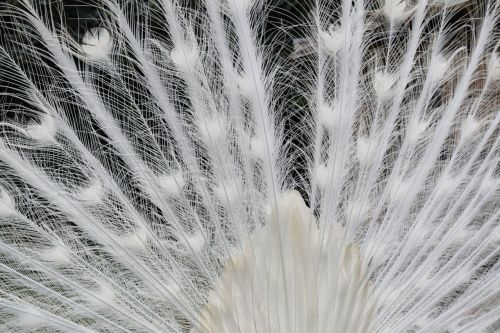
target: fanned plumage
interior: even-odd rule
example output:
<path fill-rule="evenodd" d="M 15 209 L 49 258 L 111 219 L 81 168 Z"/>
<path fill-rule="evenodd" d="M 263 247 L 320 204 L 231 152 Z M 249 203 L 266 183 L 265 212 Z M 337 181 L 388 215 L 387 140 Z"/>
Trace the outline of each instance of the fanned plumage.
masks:
<path fill-rule="evenodd" d="M 150 1 L 105 0 L 94 2 L 100 19 L 80 37 L 69 28 L 62 8 L 46 2 L 21 0 L 0 6 L 0 332 L 79 332 L 302 333 L 497 332 L 500 328 L 500 80 L 499 3 L 495 1 L 439 0 L 374 0 L 308 1 L 289 10 L 289 21 L 273 20 L 281 9 L 263 0 Z"/>

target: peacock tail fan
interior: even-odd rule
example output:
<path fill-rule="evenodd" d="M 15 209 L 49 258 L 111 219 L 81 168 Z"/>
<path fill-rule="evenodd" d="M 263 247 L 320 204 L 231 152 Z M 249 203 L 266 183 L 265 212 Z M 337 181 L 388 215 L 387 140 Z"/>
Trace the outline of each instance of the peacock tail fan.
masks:
<path fill-rule="evenodd" d="M 500 327 L 500 2 L 493 0 L 321 0 L 286 1 L 256 0 L 100 0 L 69 8 L 60 1 L 9 0 L 0 5 L 0 332 L 10 332 L 334 333 L 499 333 Z M 85 5 L 93 11 L 87 19 L 78 19 Z"/>

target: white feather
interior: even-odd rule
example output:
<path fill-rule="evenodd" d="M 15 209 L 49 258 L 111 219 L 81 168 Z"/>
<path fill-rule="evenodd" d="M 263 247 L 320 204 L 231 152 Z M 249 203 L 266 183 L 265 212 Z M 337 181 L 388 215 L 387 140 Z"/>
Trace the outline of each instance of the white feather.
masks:
<path fill-rule="evenodd" d="M 0 188 L 0 217 L 6 217 L 14 213 L 15 209 L 15 203 L 7 191 L 2 188 Z"/>
<path fill-rule="evenodd" d="M 110 54 L 113 43 L 112 37 L 110 33 L 107 29 L 103 28 L 92 28 L 87 31 L 83 37 L 81 42 L 81 46 L 82 50 L 87 57 L 94 60 L 106 58 Z"/>
<path fill-rule="evenodd" d="M 336 27 L 332 25 L 327 31 L 321 31 L 319 35 L 321 42 L 325 49 L 333 55 L 335 55 L 341 48 L 343 46 L 344 40 L 343 34 L 345 33 L 340 27 Z"/>
<path fill-rule="evenodd" d="M 90 28 L 76 47 L 63 12 L 44 2 L 26 0 L 0 6 L 0 332 L 90 332 L 255 333 L 300 332 L 385 333 L 403 332 L 492 333 L 500 330 L 500 169 L 500 124 L 498 31 L 500 4 L 493 0 L 479 2 L 459 0 L 305 1 L 289 15 L 295 23 L 282 21 L 276 30 L 275 12 L 267 0 L 204 0 L 191 9 L 185 0 L 99 1 L 100 28 Z"/>
<path fill-rule="evenodd" d="M 54 143 L 56 134 L 57 128 L 55 121 L 50 115 L 44 115 L 40 123 L 33 121 L 29 123 L 26 129 L 26 133 L 35 140 L 39 141 L 41 143 Z"/>

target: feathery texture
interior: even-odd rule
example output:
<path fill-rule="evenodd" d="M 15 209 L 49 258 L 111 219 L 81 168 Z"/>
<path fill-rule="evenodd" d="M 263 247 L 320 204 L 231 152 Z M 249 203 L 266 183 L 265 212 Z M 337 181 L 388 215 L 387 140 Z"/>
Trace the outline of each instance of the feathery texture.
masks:
<path fill-rule="evenodd" d="M 103 0 L 96 2 L 100 19 L 80 36 L 69 29 L 62 9 L 49 2 L 22 0 L 0 5 L 0 332 L 79 332 L 302 333 L 496 332 L 500 330 L 500 44 L 499 1 L 438 0 L 310 0 L 290 11 L 289 22 L 272 21 L 279 9 L 262 0 L 204 0 L 193 4 L 178 0 Z"/>

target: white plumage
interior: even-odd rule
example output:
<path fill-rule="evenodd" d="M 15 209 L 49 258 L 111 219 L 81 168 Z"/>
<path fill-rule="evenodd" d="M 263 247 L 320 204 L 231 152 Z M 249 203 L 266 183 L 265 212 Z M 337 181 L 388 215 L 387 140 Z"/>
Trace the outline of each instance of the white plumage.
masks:
<path fill-rule="evenodd" d="M 204 0 L 191 7 L 178 0 L 132 1 L 98 1 L 102 22 L 78 39 L 65 28 L 64 17 L 42 2 L 24 0 L 0 7 L 0 173 L 0 332 L 15 332 L 366 333 L 431 332 L 435 333 L 496 332 L 500 331 L 500 80 L 499 33 L 500 5 L 497 1 L 408 0 L 309 1 L 306 10 L 271 31 L 274 9 L 263 0 Z"/>

